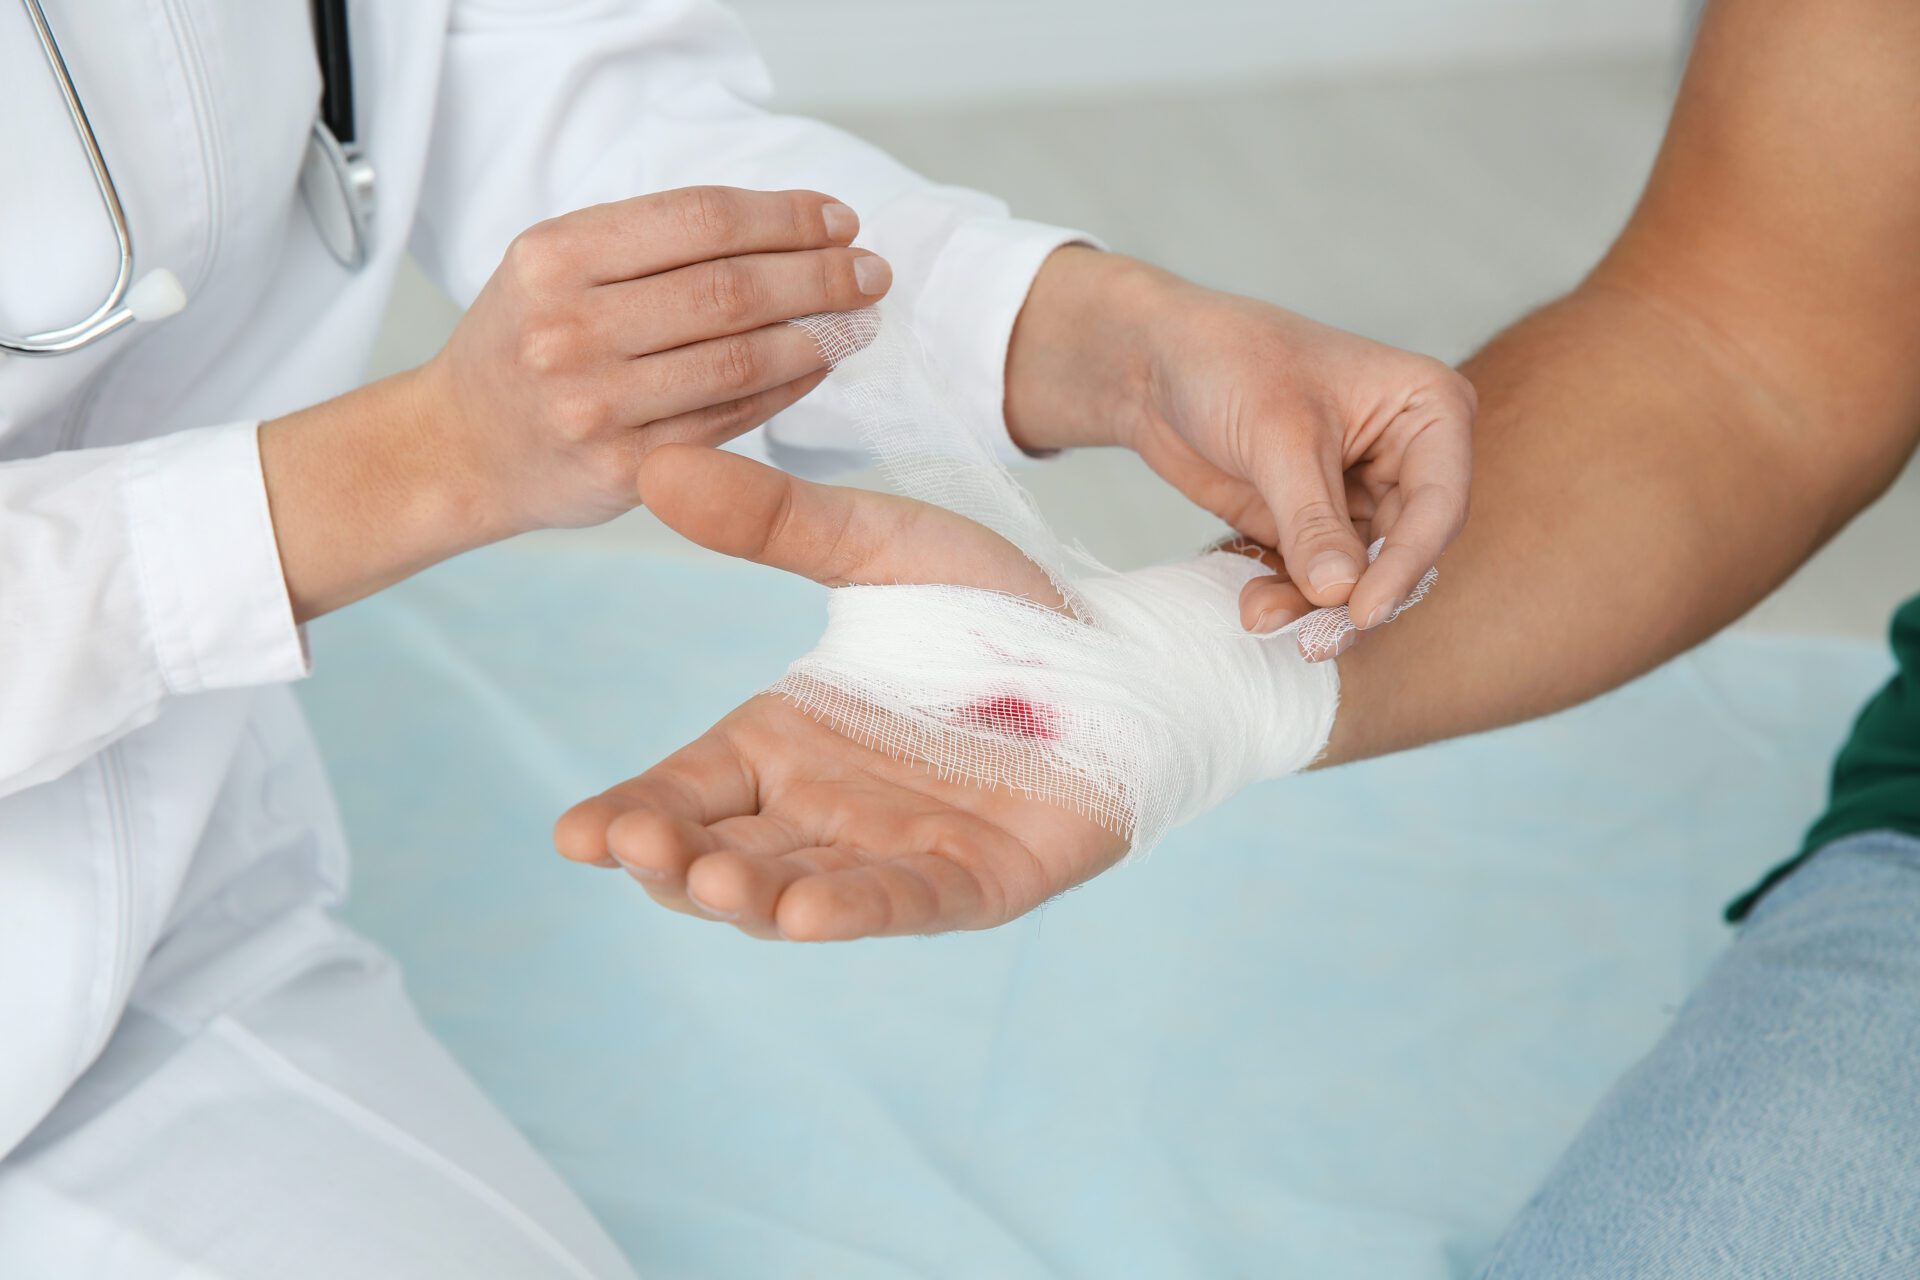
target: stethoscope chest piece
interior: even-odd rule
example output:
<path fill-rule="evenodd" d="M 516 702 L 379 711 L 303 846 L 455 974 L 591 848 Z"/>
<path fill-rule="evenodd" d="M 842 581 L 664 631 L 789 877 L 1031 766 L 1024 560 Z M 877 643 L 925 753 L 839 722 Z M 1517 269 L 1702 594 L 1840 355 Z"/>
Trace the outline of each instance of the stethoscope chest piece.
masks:
<path fill-rule="evenodd" d="M 300 176 L 301 193 L 323 242 L 333 257 L 350 270 L 361 268 L 367 258 L 375 203 L 374 172 L 357 142 L 346 0 L 312 0 L 311 11 L 322 79 L 320 112 L 309 138 Z"/>
<path fill-rule="evenodd" d="M 315 121 L 300 171 L 300 191 L 323 243 L 334 258 L 349 269 L 358 269 L 367 259 L 374 206 L 374 178 L 372 166 L 352 144 L 342 145 L 324 121 Z"/>

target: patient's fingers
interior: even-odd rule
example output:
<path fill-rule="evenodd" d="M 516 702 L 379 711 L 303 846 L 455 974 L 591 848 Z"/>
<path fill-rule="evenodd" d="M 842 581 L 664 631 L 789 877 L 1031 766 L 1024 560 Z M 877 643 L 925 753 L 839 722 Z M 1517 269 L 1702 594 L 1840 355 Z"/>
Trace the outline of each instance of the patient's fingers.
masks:
<path fill-rule="evenodd" d="M 940 806 L 931 808 L 920 795 L 830 786 L 807 789 L 772 804 L 768 813 L 716 822 L 704 832 L 712 845 L 686 869 L 686 891 L 698 910 L 758 935 L 817 940 L 980 927 L 1005 919 L 1007 906 L 990 886 L 1001 881 L 985 869 L 1028 858 L 1023 847 L 1003 830 L 972 815 Z"/>
<path fill-rule="evenodd" d="M 985 913 L 986 896 L 980 881 L 960 864 L 933 853 L 906 854 L 880 863 L 800 877 L 780 893 L 774 919 L 781 936 L 791 941 L 827 941 L 984 927 L 1000 922 Z"/>
<path fill-rule="evenodd" d="M 641 499 L 659 518 L 687 538 L 709 549 L 793 572 L 830 586 L 851 584 L 947 583 L 1013 592 L 1056 606 L 1061 600 L 1044 572 L 1010 543 L 983 526 L 947 510 L 899 496 L 811 483 L 737 455 L 669 444 L 650 453 L 640 468 Z"/>
<path fill-rule="evenodd" d="M 627 870 L 645 880 L 678 886 L 684 881 L 687 870 L 697 858 L 720 847 L 707 827 L 660 808 L 632 808 L 612 819 L 606 836 L 610 854 Z"/>
<path fill-rule="evenodd" d="M 779 854 L 749 853 L 727 848 L 699 858 L 687 873 L 686 892 L 701 913 L 728 922 L 756 936 L 778 937 L 775 914 L 780 897 L 790 885 L 826 867 L 837 869 L 856 864 L 857 856 L 847 851 L 820 846 L 789 847 Z"/>
<path fill-rule="evenodd" d="M 609 866 L 622 859 L 609 842 L 613 825 L 627 814 L 643 810 L 703 826 L 730 816 L 754 812 L 758 805 L 757 783 L 751 771 L 716 728 L 643 773 L 569 809 L 555 824 L 554 839 L 558 852 L 573 861 Z"/>

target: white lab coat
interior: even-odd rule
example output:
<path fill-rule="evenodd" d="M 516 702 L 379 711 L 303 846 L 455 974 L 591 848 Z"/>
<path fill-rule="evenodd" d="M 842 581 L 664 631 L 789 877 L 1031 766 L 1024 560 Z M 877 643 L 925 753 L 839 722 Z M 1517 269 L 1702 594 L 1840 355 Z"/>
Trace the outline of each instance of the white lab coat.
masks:
<path fill-rule="evenodd" d="M 355 0 L 351 13 L 358 127 L 379 183 L 370 262 L 351 274 L 326 254 L 297 195 L 297 176 L 320 89 L 306 0 L 47 0 L 46 8 L 124 199 L 140 270 L 168 266 L 188 291 L 187 310 L 56 359 L 0 358 L 0 1155 L 0 1259 L 62 1270 L 74 1235 L 95 1232 L 118 1276 L 191 1256 L 212 1275 L 248 1269 L 247 1253 L 153 1239 L 154 1222 L 107 1230 L 130 1215 L 191 1221 L 177 1203 L 162 1216 L 136 1188 L 107 1197 L 88 1162 L 119 1161 L 170 1123 L 154 1062 L 187 1063 L 213 1099 L 249 1069 L 266 1095 L 292 1078 L 326 1084 L 315 1113 L 373 1106 L 381 1126 L 492 1185 L 502 1220 L 533 1222 L 556 1274 L 614 1273 L 606 1242 L 545 1171 L 475 1095 L 460 1113 L 422 1121 L 423 1099 L 459 1089 L 384 977 L 379 956 L 324 915 L 345 887 L 345 856 L 312 747 L 284 686 L 309 669 L 281 577 L 255 442 L 256 422 L 347 390 L 361 375 L 401 257 L 410 251 L 456 300 L 471 300 L 515 233 L 536 220 L 591 203 L 696 183 L 822 189 L 858 208 L 865 243 L 894 264 L 893 306 L 909 315 L 986 431 L 999 432 L 1005 343 L 1038 263 L 1072 233 L 1014 220 L 987 196 L 933 185 L 839 130 L 759 110 L 766 75 L 733 17 L 702 0 Z M 112 275 L 111 234 L 24 13 L 0 0 L 0 326 L 13 333 L 60 325 L 89 311 Z M 306 1010 L 334 973 L 384 1012 L 346 1021 L 398 1027 L 384 1054 L 411 1053 L 422 1087 L 369 1104 L 351 1065 Z M 765 448 L 786 463 L 853 447 L 831 405 L 809 402 L 769 427 Z M 190 1127 L 175 1135 L 216 1166 L 246 1164 L 246 1139 L 224 1154 Z M 521 1265 L 499 1242 L 457 1272 Z M 274 1180 L 255 1171 L 225 1193 L 269 1198 Z M 358 1270 L 316 1265 L 323 1274 L 396 1274 L 385 1254 Z M 487 1152 L 456 1151 L 489 1125 L 498 1129 Z M 291 1112 L 262 1127 L 263 1140 L 301 1123 Z M 152 1155 L 153 1169 L 181 1169 L 179 1148 Z M 80 1090 L 68 1093 L 112 1038 L 115 1046 Z M 337 1152 L 339 1162 L 374 1161 L 361 1144 Z"/>

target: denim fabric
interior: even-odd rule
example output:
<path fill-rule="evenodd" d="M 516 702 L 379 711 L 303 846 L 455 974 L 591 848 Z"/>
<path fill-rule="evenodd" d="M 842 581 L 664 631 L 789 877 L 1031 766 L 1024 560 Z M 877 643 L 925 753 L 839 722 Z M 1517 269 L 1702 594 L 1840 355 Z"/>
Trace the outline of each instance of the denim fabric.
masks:
<path fill-rule="evenodd" d="M 1653 1050 L 1617 1083 L 1503 1238 L 1483 1276 L 1490 1280 L 1636 1277 L 1821 1280 L 1920 1276 L 1920 839 L 1872 831 L 1828 845 L 1763 900 Z"/>

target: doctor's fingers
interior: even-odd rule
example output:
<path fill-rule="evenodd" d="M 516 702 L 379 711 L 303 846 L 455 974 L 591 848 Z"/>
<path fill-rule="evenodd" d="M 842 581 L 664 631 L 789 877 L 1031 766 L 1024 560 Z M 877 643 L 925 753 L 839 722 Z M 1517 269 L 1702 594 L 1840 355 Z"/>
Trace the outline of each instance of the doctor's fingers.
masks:
<path fill-rule="evenodd" d="M 741 399 L 712 406 L 648 424 L 640 428 L 637 437 L 640 457 L 655 448 L 669 444 L 688 444 L 712 447 L 723 444 L 763 424 L 809 394 L 825 380 L 828 371 L 822 369 L 786 384 Z"/>
<path fill-rule="evenodd" d="M 819 312 L 852 310 L 876 304 L 892 285 L 892 272 L 885 260 L 866 250 L 837 248 L 800 252 L 750 254 L 700 263 L 639 280 L 622 281 L 591 289 L 585 296 L 588 322 L 596 339 L 617 354 L 642 355 Z"/>
<path fill-rule="evenodd" d="M 1398 466 L 1398 483 L 1383 503 L 1374 531 L 1385 540 L 1381 552 L 1360 578 L 1350 599 L 1353 621 L 1364 630 L 1390 620 L 1465 525 L 1471 481 L 1471 435 L 1466 422 L 1461 421 L 1423 430 L 1408 443 Z"/>
<path fill-rule="evenodd" d="M 1348 487 L 1337 438 L 1328 432 L 1292 436 L 1292 450 L 1269 450 L 1257 459 L 1255 479 L 1277 521 L 1279 546 L 1289 578 L 1318 607 L 1345 603 L 1365 564 L 1365 546 L 1355 528 L 1348 505 Z"/>
<path fill-rule="evenodd" d="M 1012 544 L 984 526 L 948 510 L 901 496 L 808 482 L 736 454 L 666 445 L 650 453 L 640 465 L 641 499 L 667 526 L 705 548 L 804 576 L 828 586 L 855 584 L 951 584 L 1018 594 L 1055 608 L 1062 600 L 1048 575 Z"/>
<path fill-rule="evenodd" d="M 768 192 L 704 185 L 650 194 L 576 210 L 533 226 L 519 236 L 508 251 L 507 263 L 533 282 L 598 284 L 643 277 L 704 261 L 743 254 L 812 249 L 851 243 L 860 226 L 854 211 L 823 193 L 803 190 Z"/>
<path fill-rule="evenodd" d="M 738 334 L 715 338 L 620 362 L 606 373 L 611 381 L 602 384 L 608 397 L 621 408 L 620 416 L 629 423 L 654 423 L 754 396 L 826 370 L 826 362 L 814 338 L 801 328 L 780 322 Z"/>

